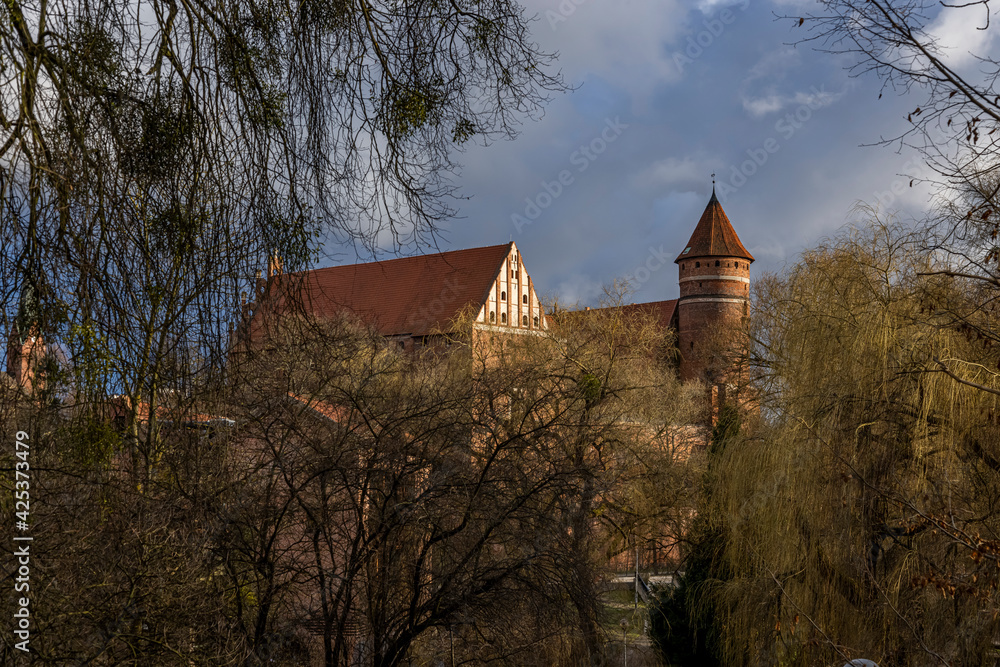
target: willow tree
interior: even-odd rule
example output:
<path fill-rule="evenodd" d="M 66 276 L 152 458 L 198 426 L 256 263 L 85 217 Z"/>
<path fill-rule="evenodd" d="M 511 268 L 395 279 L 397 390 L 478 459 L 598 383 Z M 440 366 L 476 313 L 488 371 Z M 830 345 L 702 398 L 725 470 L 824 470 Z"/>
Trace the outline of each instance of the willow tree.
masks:
<path fill-rule="evenodd" d="M 788 18 L 807 33 L 802 41 L 816 44 L 820 49 L 843 56 L 853 75 L 872 77 L 883 83 L 881 94 L 894 92 L 914 99 L 914 105 L 896 134 L 879 142 L 915 152 L 925 163 L 895 176 L 898 184 L 928 183 L 937 195 L 924 223 L 923 249 L 936 253 L 939 261 L 926 270 L 930 276 L 949 276 L 974 283 L 969 286 L 970 297 L 955 304 L 933 300 L 935 321 L 967 332 L 989 345 L 1000 343 L 996 328 L 991 325 L 1000 278 L 1000 214 L 1000 134 L 1000 61 L 989 47 L 999 27 L 991 18 L 991 2 L 945 3 L 928 0 L 821 0 L 816 8 Z M 957 380 L 969 360 L 956 358 L 938 365 Z M 952 34 L 960 36 L 961 43 L 948 43 Z"/>
<path fill-rule="evenodd" d="M 1000 483 L 997 397 L 966 382 L 993 388 L 997 353 L 935 318 L 932 299 L 958 305 L 975 297 L 975 283 L 940 275 L 929 286 L 926 275 L 939 259 L 920 250 L 922 239 L 876 220 L 807 252 L 785 275 L 764 277 L 758 284 L 754 336 L 763 421 L 725 449 L 714 482 L 712 511 L 726 517 L 726 565 L 734 577 L 718 589 L 714 602 L 728 664 L 776 663 L 809 665 L 861 658 L 892 665 L 979 664 L 990 654 L 997 627 L 1000 518 L 995 500 Z M 958 383 L 938 362 L 956 357 L 967 360 Z"/>

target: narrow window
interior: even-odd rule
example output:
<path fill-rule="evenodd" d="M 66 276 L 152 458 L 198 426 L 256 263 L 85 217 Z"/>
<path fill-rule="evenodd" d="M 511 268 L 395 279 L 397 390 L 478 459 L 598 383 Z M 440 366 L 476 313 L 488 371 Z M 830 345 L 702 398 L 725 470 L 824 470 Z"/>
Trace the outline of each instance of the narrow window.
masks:
<path fill-rule="evenodd" d="M 685 268 L 685 264 L 682 263 L 681 265 L 681 269 L 684 270 Z"/>
<path fill-rule="evenodd" d="M 507 315 L 506 313 L 502 313 L 501 316 L 501 322 L 502 324 L 506 324 L 507 322 Z"/>
<path fill-rule="evenodd" d="M 700 262 L 696 262 L 696 268 L 700 268 Z"/>
<path fill-rule="evenodd" d="M 505 301 L 506 299 L 506 292 L 502 290 L 500 298 L 501 301 Z"/>
<path fill-rule="evenodd" d="M 533 319 L 534 326 L 537 327 L 539 326 L 539 317 L 537 316 L 536 315 Z"/>
<path fill-rule="evenodd" d="M 525 315 L 523 316 L 522 317 L 522 322 L 523 326 L 528 326 L 528 317 L 529 316 Z"/>
<path fill-rule="evenodd" d="M 528 295 L 526 294 L 522 296 L 522 302 L 525 304 L 529 303 L 528 302 Z"/>
<path fill-rule="evenodd" d="M 490 313 L 490 322 L 495 322 L 495 313 L 496 312 L 492 311 Z"/>
<path fill-rule="evenodd" d="M 690 342 L 690 349 L 693 350 L 694 346 L 694 341 Z"/>
<path fill-rule="evenodd" d="M 720 266 L 720 261 L 718 260 L 715 261 L 715 266 L 718 267 Z"/>

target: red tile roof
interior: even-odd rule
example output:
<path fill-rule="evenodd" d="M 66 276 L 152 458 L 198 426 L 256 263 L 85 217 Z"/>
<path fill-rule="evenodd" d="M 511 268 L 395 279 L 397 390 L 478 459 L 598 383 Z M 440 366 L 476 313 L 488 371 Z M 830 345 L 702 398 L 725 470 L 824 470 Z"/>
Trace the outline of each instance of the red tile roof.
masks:
<path fill-rule="evenodd" d="M 713 194 L 705 210 L 685 248 L 677 258 L 675 263 L 685 259 L 699 257 L 737 257 L 753 262 L 754 258 L 745 248 L 738 237 L 715 194 L 713 188 Z"/>
<path fill-rule="evenodd" d="M 303 405 L 313 411 L 320 416 L 336 423 L 345 423 L 349 421 L 351 411 L 347 407 L 334 405 L 317 399 L 312 399 L 298 395 L 292 392 L 287 392 L 288 397 Z"/>
<path fill-rule="evenodd" d="M 657 318 L 658 324 L 664 329 L 672 327 L 678 299 L 615 306 L 607 308 L 596 308 L 583 311 L 568 311 L 575 315 L 593 313 L 599 313 L 607 311 L 618 310 L 627 318 L 640 314 L 650 315 Z M 558 325 L 559 313 L 547 316 L 553 324 Z"/>
<path fill-rule="evenodd" d="M 672 322 L 676 309 L 677 299 L 626 305 L 620 308 L 627 317 L 635 313 L 647 313 L 657 317 L 661 327 L 668 328 L 672 327 Z"/>
<path fill-rule="evenodd" d="M 406 335 L 418 336 L 444 330 L 468 306 L 478 307 L 484 303 L 503 262 L 510 252 L 512 243 L 500 245 L 361 264 L 332 267 L 283 275 L 274 279 L 263 299 L 263 309 L 276 314 L 292 309 L 287 302 L 289 294 L 297 291 L 306 312 L 314 317 L 329 318 L 348 312 L 374 328 L 383 336 Z"/>

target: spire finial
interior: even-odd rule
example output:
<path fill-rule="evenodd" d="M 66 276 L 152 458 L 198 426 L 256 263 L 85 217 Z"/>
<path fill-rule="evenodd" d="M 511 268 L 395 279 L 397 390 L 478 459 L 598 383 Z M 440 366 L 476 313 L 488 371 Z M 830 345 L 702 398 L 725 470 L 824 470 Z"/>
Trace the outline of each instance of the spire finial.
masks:
<path fill-rule="evenodd" d="M 712 180 L 712 195 L 709 203 L 718 201 L 716 194 L 715 188 L 716 182 L 716 175 L 714 172 L 711 174 Z"/>

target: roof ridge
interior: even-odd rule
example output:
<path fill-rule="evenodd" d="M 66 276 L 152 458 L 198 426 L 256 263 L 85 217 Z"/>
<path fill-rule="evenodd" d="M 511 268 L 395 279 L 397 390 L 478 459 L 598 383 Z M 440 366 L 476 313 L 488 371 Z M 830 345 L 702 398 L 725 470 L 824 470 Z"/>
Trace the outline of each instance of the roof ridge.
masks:
<path fill-rule="evenodd" d="M 697 224 L 685 248 L 674 261 L 678 263 L 683 259 L 699 257 L 738 257 L 753 262 L 754 258 L 743 245 L 715 194 L 713 188 L 713 194 Z"/>
<path fill-rule="evenodd" d="M 444 258 L 448 255 L 452 255 L 474 251 L 489 250 L 512 245 L 512 241 L 503 244 L 499 244 L 488 246 L 482 246 L 443 251 L 438 251 L 434 253 L 396 257 L 389 259 L 376 260 L 346 264 L 339 264 L 330 266 L 313 268 L 284 274 L 285 275 L 293 275 L 311 273 L 333 269 L 340 269 L 350 267 L 357 267 L 373 265 L 381 265 L 410 260 L 440 258 Z"/>
<path fill-rule="evenodd" d="M 481 308 L 514 244 L 510 243 L 356 264 L 347 264 L 308 270 L 277 276 L 275 282 L 279 286 L 273 293 L 270 288 L 253 315 L 251 328 L 254 332 L 265 326 L 262 313 L 292 309 L 299 299 L 307 313 L 315 317 L 328 318 L 350 313 L 383 335 L 423 336 L 438 332 L 447 327 L 468 305 Z"/>

